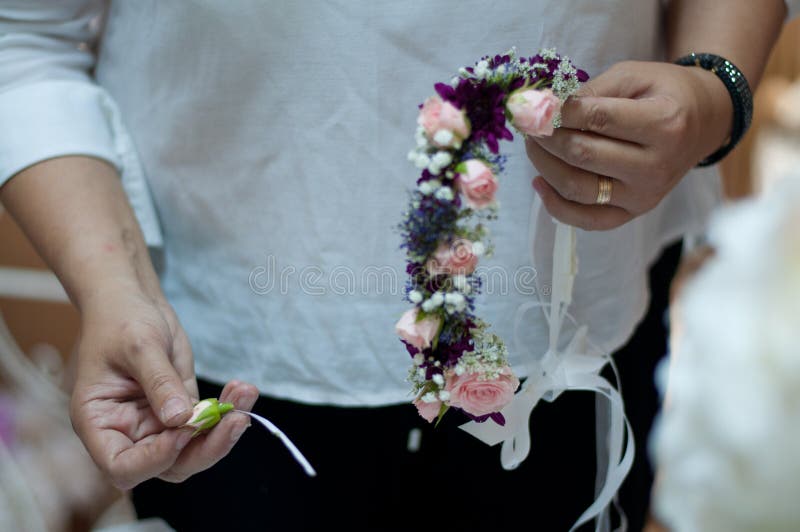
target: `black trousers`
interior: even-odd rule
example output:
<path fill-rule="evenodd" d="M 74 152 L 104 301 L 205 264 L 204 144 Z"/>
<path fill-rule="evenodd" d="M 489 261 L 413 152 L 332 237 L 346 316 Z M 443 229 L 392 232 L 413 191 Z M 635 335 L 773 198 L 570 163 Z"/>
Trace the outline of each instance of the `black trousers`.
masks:
<path fill-rule="evenodd" d="M 152 479 L 133 489 L 133 501 L 140 518 L 160 516 L 178 531 L 233 530 L 315 531 L 335 528 L 352 531 L 432 530 L 449 531 L 520 529 L 565 532 L 593 501 L 595 468 L 594 394 L 570 391 L 552 403 L 540 402 L 531 417 L 532 447 L 529 458 L 514 472 L 501 469 L 498 447 L 489 447 L 457 428 L 466 420 L 450 412 L 436 429 L 422 420 L 411 405 L 370 408 L 345 408 L 307 405 L 261 397 L 254 410 L 272 420 L 296 443 L 319 472 L 317 478 L 307 478 L 282 445 L 254 423 L 229 455 L 212 468 L 178 485 Z M 628 414 L 634 428 L 637 450 L 634 467 L 619 494 L 633 531 L 641 531 L 647 510 L 653 475 L 646 454 L 646 439 L 659 403 L 653 384 L 653 369 L 666 351 L 665 315 L 669 285 L 678 264 L 681 246 L 670 247 L 650 272 L 652 300 L 648 314 L 628 344 L 615 354 L 620 370 Z M 218 397 L 222 387 L 201 380 L 201 397 Z M 418 450 L 410 450 L 408 443 L 412 428 L 422 433 Z"/>

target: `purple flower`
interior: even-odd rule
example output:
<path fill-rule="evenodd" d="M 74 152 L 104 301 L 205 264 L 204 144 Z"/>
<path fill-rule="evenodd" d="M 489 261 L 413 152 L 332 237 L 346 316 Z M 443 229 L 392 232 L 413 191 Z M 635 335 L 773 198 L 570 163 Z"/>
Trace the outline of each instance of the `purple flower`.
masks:
<path fill-rule="evenodd" d="M 411 276 L 417 275 L 423 271 L 425 271 L 424 267 L 422 264 L 415 262 L 408 262 L 406 269 L 406 273 Z"/>
<path fill-rule="evenodd" d="M 494 69 L 501 65 L 510 63 L 511 59 L 510 55 L 496 55 L 492 58 L 486 57 L 482 58 L 487 61 L 490 68 Z"/>
<path fill-rule="evenodd" d="M 439 177 L 432 175 L 428 169 L 424 169 L 421 173 L 421 174 L 420 178 L 416 181 L 417 185 L 418 185 L 424 182 L 436 179 Z"/>
<path fill-rule="evenodd" d="M 478 423 L 482 423 L 490 419 L 491 419 L 500 426 L 504 426 L 506 421 L 504 417 L 500 412 L 496 412 L 479 416 L 475 416 L 467 412 L 462 409 L 460 409 L 465 415 L 474 421 Z"/>
<path fill-rule="evenodd" d="M 465 109 L 472 127 L 471 143 L 484 141 L 492 153 L 499 153 L 499 140 L 513 140 L 513 135 L 506 125 L 505 109 L 504 102 L 507 95 L 503 88 L 498 85 L 489 83 L 485 80 L 461 79 L 456 87 L 441 83 L 435 85 L 436 92 L 444 99 L 461 109 Z"/>
<path fill-rule="evenodd" d="M 425 196 L 417 191 L 412 194 L 412 199 L 419 202 L 419 207 L 410 210 L 400 228 L 404 243 L 400 246 L 407 249 L 412 256 L 427 257 L 434 251 L 440 241 L 455 233 L 458 216 L 458 206 L 455 202 L 437 199 L 433 196 Z"/>
<path fill-rule="evenodd" d="M 470 352 L 474 350 L 474 345 L 471 337 L 467 333 L 452 344 L 447 344 L 440 342 L 438 346 L 436 355 L 439 360 L 448 367 L 455 366 L 465 351 Z"/>
<path fill-rule="evenodd" d="M 412 358 L 417 354 L 421 352 L 420 351 L 417 347 L 402 339 L 399 340 L 405 345 L 405 346 L 409 354 Z"/>

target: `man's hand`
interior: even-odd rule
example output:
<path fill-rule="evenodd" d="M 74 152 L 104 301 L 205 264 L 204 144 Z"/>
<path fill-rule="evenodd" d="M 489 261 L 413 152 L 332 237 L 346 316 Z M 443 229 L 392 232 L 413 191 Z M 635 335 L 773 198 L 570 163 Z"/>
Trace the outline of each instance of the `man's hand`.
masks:
<path fill-rule="evenodd" d="M 526 144 L 529 157 L 541 174 L 533 184 L 548 211 L 559 220 L 587 230 L 603 230 L 617 227 L 655 207 L 692 167 L 723 145 L 731 129 L 733 112 L 730 98 L 723 84 L 714 74 L 698 68 L 654 62 L 623 62 L 583 86 L 580 94 L 567 100 L 562 112 L 562 127 L 551 137 L 529 139 Z M 597 205 L 599 175 L 613 178 L 611 199 L 608 205 Z"/>
<path fill-rule="evenodd" d="M 104 294 L 101 304 L 84 305 L 76 382 L 71 407 L 73 425 L 95 461 L 118 488 L 127 489 L 152 477 L 178 482 L 213 465 L 228 453 L 249 424 L 249 417 L 231 412 L 211 431 L 192 440 L 193 429 L 179 427 L 190 418 L 192 405 L 198 400 L 191 349 L 188 340 L 173 311 L 165 301 L 153 301 L 141 294 Z M 234 403 L 238 409 L 250 410 L 257 399 L 258 391 L 251 385 L 231 381 L 224 389 L 221 400 Z"/>

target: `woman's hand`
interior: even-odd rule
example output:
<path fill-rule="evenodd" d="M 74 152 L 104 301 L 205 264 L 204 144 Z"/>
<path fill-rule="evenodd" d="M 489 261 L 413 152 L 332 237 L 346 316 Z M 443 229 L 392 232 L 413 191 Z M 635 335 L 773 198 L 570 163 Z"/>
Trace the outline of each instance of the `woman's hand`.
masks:
<path fill-rule="evenodd" d="M 192 353 L 187 337 L 174 312 L 166 301 L 120 290 L 116 293 L 104 294 L 101 302 L 90 302 L 82 307 L 82 327 L 78 358 L 77 377 L 71 405 L 71 415 L 75 429 L 97 464 L 120 489 L 128 489 L 145 480 L 156 477 L 169 481 L 179 482 L 198 472 L 209 468 L 228 453 L 250 423 L 246 415 L 231 412 L 208 433 L 192 439 L 193 429 L 179 427 L 190 418 L 193 403 L 198 400 Z M 237 409 L 250 410 L 259 395 L 254 386 L 233 381 L 225 387 L 220 400 L 234 403 Z"/>
<path fill-rule="evenodd" d="M 45 160 L 22 171 L 0 189 L 0 198 L 56 273 L 81 314 L 81 333 L 71 405 L 72 425 L 96 463 L 118 487 L 126 489 L 155 476 L 170 481 L 180 481 L 209 467 L 228 453 L 249 423 L 247 415 L 230 413 L 210 432 L 190 441 L 192 430 L 179 428 L 190 418 L 192 405 L 198 399 L 191 347 L 174 311 L 165 299 L 142 235 L 114 167 L 91 157 L 69 156 Z M 238 409 L 250 410 L 259 395 L 254 386 L 232 381 L 225 387 L 220 400 L 234 403 Z"/>
<path fill-rule="evenodd" d="M 581 92 L 567 101 L 562 112 L 563 125 L 552 137 L 528 139 L 526 144 L 529 157 L 541 174 L 532 183 L 550 214 L 561 221 L 588 230 L 603 230 L 615 228 L 655 207 L 692 167 L 723 145 L 731 132 L 733 115 L 731 100 L 723 83 L 712 73 L 699 68 L 655 62 L 622 62 L 583 86 Z M 597 206 L 599 176 L 613 178 L 610 203 Z"/>

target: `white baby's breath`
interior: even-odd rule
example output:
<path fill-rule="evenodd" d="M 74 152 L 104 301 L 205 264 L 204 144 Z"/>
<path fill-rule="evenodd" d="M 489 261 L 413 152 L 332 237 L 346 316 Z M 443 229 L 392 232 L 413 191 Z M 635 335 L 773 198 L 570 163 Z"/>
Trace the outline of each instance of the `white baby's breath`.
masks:
<path fill-rule="evenodd" d="M 441 168 L 444 168 L 451 164 L 453 160 L 452 154 L 446 151 L 437 151 L 431 159 L 431 163 L 435 164 Z"/>
<path fill-rule="evenodd" d="M 466 301 L 463 295 L 457 292 L 450 292 L 445 295 L 445 303 L 450 305 L 457 306 L 461 305 Z"/>
<path fill-rule="evenodd" d="M 447 201 L 451 201 L 455 198 L 452 189 L 449 187 L 444 186 L 437 189 L 435 193 L 435 197 L 440 200 Z"/>
<path fill-rule="evenodd" d="M 433 139 L 436 144 L 442 146 L 449 146 L 453 143 L 454 135 L 452 131 L 445 129 L 439 129 L 434 135 Z"/>
<path fill-rule="evenodd" d="M 434 403 L 438 401 L 437 395 L 436 394 L 432 392 L 428 392 L 421 397 L 422 402 L 427 403 Z"/>
<path fill-rule="evenodd" d="M 420 169 L 425 169 L 430 163 L 430 158 L 425 153 L 417 152 L 416 156 L 416 160 L 414 162 L 415 166 Z"/>
<path fill-rule="evenodd" d="M 557 52 L 555 48 L 545 48 L 547 49 L 542 49 L 539 54 L 544 60 L 551 60 L 557 58 L 558 56 Z"/>
<path fill-rule="evenodd" d="M 474 75 L 479 79 L 484 79 L 488 77 L 490 73 L 488 62 L 486 60 L 482 60 L 478 62 L 474 68 Z"/>
<path fill-rule="evenodd" d="M 426 148 L 430 145 L 424 128 L 420 125 L 415 132 L 415 140 L 417 148 Z"/>

